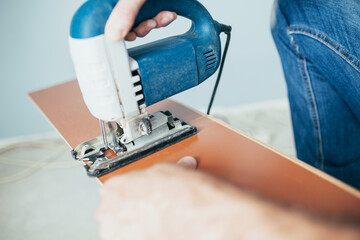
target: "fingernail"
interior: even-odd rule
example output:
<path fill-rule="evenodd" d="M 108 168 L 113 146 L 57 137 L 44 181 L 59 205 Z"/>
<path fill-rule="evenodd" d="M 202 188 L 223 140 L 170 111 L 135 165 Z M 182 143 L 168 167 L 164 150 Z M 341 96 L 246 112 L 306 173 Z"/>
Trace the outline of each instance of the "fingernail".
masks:
<path fill-rule="evenodd" d="M 156 21 L 154 20 L 149 20 L 148 25 L 149 28 L 155 28 L 157 25 Z"/>
<path fill-rule="evenodd" d="M 175 15 L 173 13 L 169 12 L 161 19 L 161 24 L 164 25 L 168 24 L 170 22 L 175 19 Z"/>
<path fill-rule="evenodd" d="M 177 162 L 177 164 L 190 169 L 196 169 L 197 167 L 197 162 L 195 158 L 190 156 L 185 156 L 187 157 L 184 157 Z"/>

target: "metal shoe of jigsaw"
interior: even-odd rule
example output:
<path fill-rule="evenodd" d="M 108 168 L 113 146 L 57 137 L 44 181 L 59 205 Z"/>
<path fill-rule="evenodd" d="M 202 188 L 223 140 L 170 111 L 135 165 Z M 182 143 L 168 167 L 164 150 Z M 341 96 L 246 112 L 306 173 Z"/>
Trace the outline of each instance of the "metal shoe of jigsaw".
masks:
<path fill-rule="evenodd" d="M 87 161 L 86 168 L 89 176 L 100 176 L 139 159 L 193 135 L 197 132 L 196 128 L 188 125 L 168 112 L 147 113 L 146 107 L 199 84 L 211 76 L 218 68 L 221 58 L 221 46 L 219 36 L 225 26 L 214 21 L 206 9 L 197 0 L 147 0 L 141 9 L 136 19 L 134 26 L 147 19 L 154 17 L 157 13 L 165 10 L 172 11 L 192 21 L 192 27 L 187 33 L 154 42 L 127 50 L 124 42 L 112 42 L 105 39 L 104 30 L 106 21 L 118 0 L 89 0 L 81 6 L 72 19 L 69 42 L 71 53 L 82 94 L 85 102 L 91 114 L 100 120 L 101 135 L 81 144 L 72 151 L 74 157 L 78 160 Z M 110 149 L 115 157 L 111 157 L 106 154 Z"/>

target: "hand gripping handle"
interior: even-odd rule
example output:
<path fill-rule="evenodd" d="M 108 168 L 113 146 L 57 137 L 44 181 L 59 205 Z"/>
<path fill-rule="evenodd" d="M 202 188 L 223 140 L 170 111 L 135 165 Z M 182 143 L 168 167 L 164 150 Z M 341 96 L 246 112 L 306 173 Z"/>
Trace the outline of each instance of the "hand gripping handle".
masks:
<path fill-rule="evenodd" d="M 202 4 L 195 0 L 147 0 L 143 6 L 140 10 L 136 19 L 134 26 L 136 26 L 143 21 L 152 18 L 162 11 L 171 11 L 176 13 L 181 16 L 186 18 L 192 21 L 192 28 L 186 33 L 200 41 L 203 39 L 204 41 L 208 40 L 209 34 L 220 33 L 221 29 L 219 24 L 215 21 L 214 21 L 209 13 Z"/>
<path fill-rule="evenodd" d="M 218 23 L 214 21 L 202 4 L 195 0 L 147 0 L 140 10 L 133 25 L 136 26 L 143 21 L 152 18 L 162 11 L 172 11 L 192 21 L 192 26 L 188 33 L 188 34 L 192 35 L 200 40 L 208 38 L 208 34 L 212 34 L 215 32 L 220 33 L 220 27 Z M 118 1 L 116 0 L 89 0 L 81 6 L 75 14 L 72 21 L 70 31 L 70 36 L 73 38 L 80 39 L 89 38 L 104 34 L 105 25 L 113 9 Z"/>

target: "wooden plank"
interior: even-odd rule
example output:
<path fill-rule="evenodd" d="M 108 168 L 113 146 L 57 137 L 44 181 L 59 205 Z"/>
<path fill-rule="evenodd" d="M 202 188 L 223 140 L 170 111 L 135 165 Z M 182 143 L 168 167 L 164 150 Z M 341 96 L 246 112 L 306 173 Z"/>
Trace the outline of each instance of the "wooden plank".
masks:
<path fill-rule="evenodd" d="M 145 168 L 160 162 L 175 162 L 182 157 L 188 155 L 194 156 L 199 162 L 199 169 L 208 172 L 242 187 L 247 188 L 282 202 L 307 208 L 318 213 L 352 219 L 360 220 L 360 192 L 336 179 L 300 161 L 270 147 L 261 142 L 210 117 L 171 100 L 165 100 L 148 108 L 149 112 L 154 112 L 162 110 L 168 110 L 181 119 L 198 128 L 200 133 L 185 140 L 99 178 L 102 183 L 112 176 L 134 170 Z M 77 81 L 72 81 L 32 93 L 29 95 L 72 149 L 80 143 L 100 134 L 98 121 L 88 111 L 83 101 Z"/>

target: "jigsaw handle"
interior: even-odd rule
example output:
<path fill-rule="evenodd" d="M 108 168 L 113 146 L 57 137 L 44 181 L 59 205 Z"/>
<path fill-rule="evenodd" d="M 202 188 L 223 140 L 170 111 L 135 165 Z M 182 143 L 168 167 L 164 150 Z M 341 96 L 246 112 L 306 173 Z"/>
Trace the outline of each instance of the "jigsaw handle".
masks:
<path fill-rule="evenodd" d="M 147 0 L 139 11 L 134 24 L 136 26 L 143 21 L 155 17 L 160 11 L 171 11 L 175 12 L 179 15 L 192 20 L 193 25 L 190 31 L 200 33 L 206 39 L 206 32 L 213 30 L 220 32 L 220 27 L 218 23 L 214 21 L 206 9 L 196 0 Z M 77 39 L 86 39 L 104 34 L 105 25 L 110 15 L 118 0 L 89 0 L 80 7 L 73 17 L 70 29 L 70 37 Z"/>
<path fill-rule="evenodd" d="M 135 20 L 134 26 L 136 26 L 145 20 L 150 19 L 156 16 L 159 12 L 164 11 L 171 11 L 176 13 L 181 16 L 186 18 L 192 21 L 192 26 L 188 33 L 193 35 L 198 41 L 209 41 L 208 36 L 214 33 L 220 33 L 221 29 L 220 25 L 215 21 L 214 21 L 209 13 L 203 5 L 196 0 L 147 0 L 142 7 L 139 12 Z"/>

